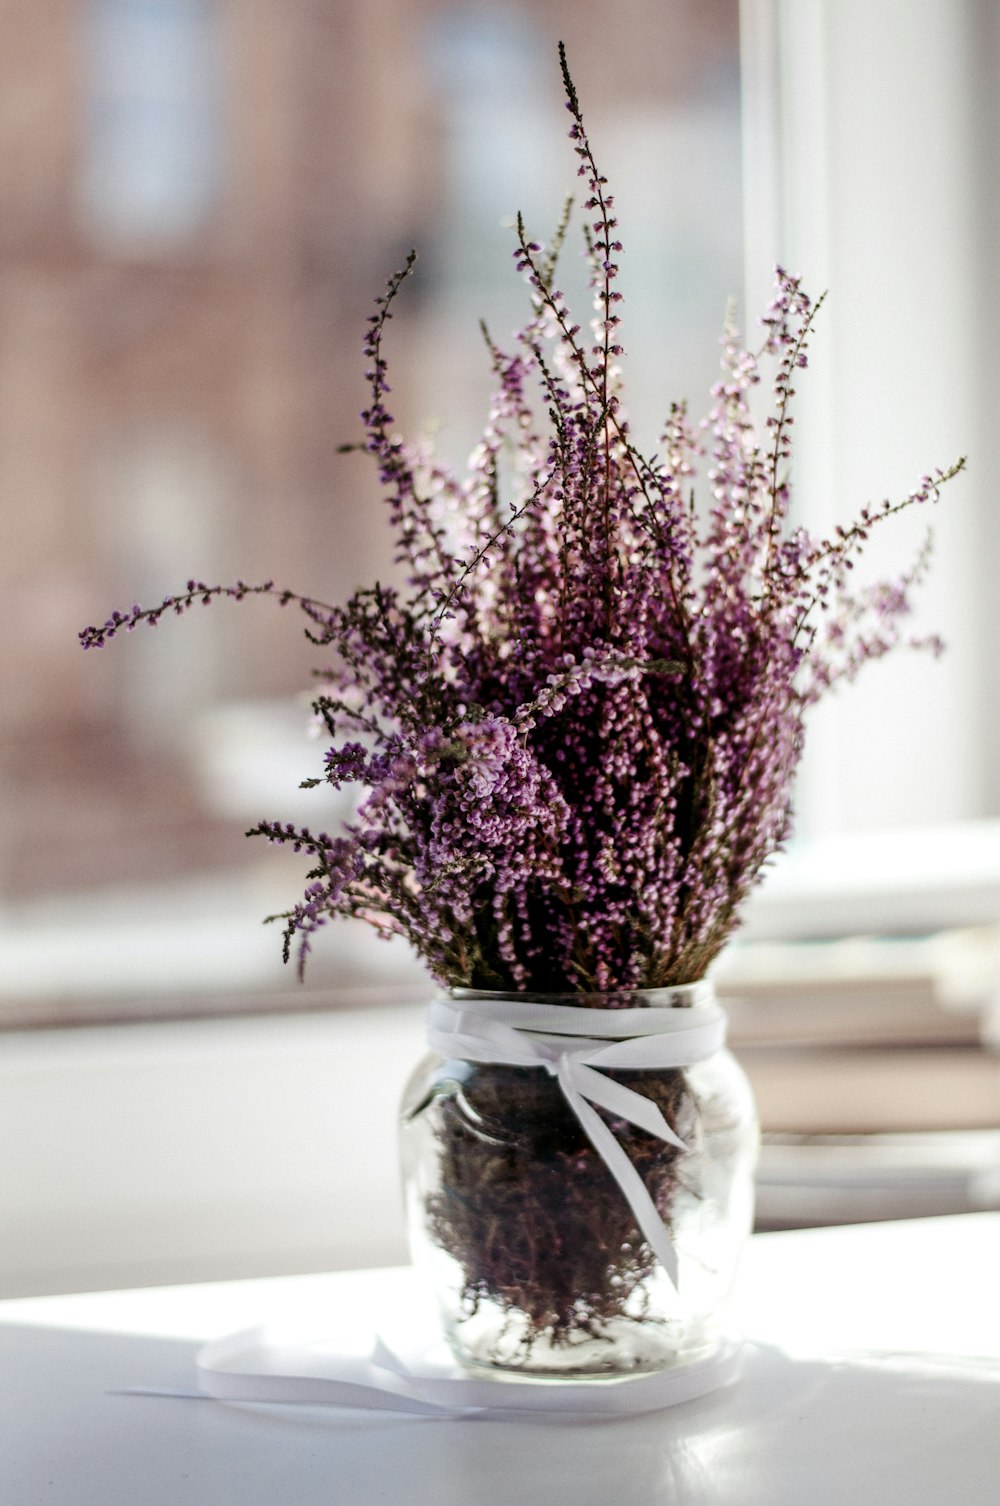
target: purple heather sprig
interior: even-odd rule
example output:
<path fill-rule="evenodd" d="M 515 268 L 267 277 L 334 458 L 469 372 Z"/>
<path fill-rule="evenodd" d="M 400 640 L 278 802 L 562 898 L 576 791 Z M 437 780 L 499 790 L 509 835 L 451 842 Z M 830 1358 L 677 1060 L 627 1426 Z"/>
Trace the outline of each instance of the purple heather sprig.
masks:
<path fill-rule="evenodd" d="M 855 589 L 851 573 L 871 530 L 904 509 L 929 504 L 965 463 L 925 476 L 907 497 L 864 509 L 854 524 L 820 540 L 788 524 L 794 389 L 820 305 L 781 267 L 760 350 L 748 352 L 730 320 L 708 418 L 696 428 L 681 403 L 671 408 L 654 457 L 636 449 L 622 404 L 618 225 L 612 196 L 592 152 L 576 92 L 560 49 L 572 141 L 584 187 L 584 239 L 595 309 L 588 340 L 554 281 L 569 210 L 547 248 L 518 221 L 515 265 L 528 283 L 532 317 L 506 351 L 484 331 L 497 391 L 466 479 L 455 476 L 422 444 L 407 444 L 393 430 L 383 337 L 412 255 L 377 302 L 365 344 L 370 392 L 362 439 L 385 487 L 403 585 L 369 587 L 338 608 L 264 584 L 209 587 L 197 580 L 153 609 L 135 607 L 80 635 L 86 648 L 216 596 L 268 595 L 305 613 L 309 640 L 330 652 L 313 709 L 329 740 L 321 775 L 304 783 L 358 788 L 356 814 L 337 836 L 262 821 L 252 832 L 310 855 L 304 898 L 283 916 L 286 958 L 295 946 L 302 967 L 316 931 L 334 916 L 360 916 L 385 935 L 405 935 L 441 983 L 486 988 L 611 991 L 699 979 L 736 924 L 740 903 L 790 830 L 792 778 L 802 751 L 806 710 L 818 698 L 897 645 L 929 552 L 896 580 Z M 762 434 L 752 421 L 749 399 L 770 369 L 770 410 Z M 704 467 L 711 496 L 703 516 L 693 504 L 693 482 Z"/>

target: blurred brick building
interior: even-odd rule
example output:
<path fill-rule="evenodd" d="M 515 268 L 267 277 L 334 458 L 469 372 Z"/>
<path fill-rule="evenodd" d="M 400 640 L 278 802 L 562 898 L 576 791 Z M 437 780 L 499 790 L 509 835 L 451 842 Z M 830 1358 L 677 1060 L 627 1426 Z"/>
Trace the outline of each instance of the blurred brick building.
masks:
<path fill-rule="evenodd" d="M 209 807 L 193 773 L 190 728 L 219 698 L 268 700 L 307 685 L 309 664 L 297 625 L 262 602 L 223 606 L 83 658 L 75 634 L 116 606 L 156 599 L 186 580 L 270 577 L 332 600 L 389 566 L 373 479 L 362 457 L 337 455 L 337 444 L 355 437 L 364 394 L 360 338 L 372 297 L 411 244 L 423 255 L 392 330 L 395 411 L 402 423 L 420 421 L 427 390 L 453 394 L 462 371 L 432 369 L 452 337 L 435 333 L 449 279 L 462 276 L 463 237 L 461 155 L 489 87 L 516 112 L 537 87 L 560 140 L 554 38 L 566 34 L 593 122 L 620 100 L 660 103 L 734 74 L 736 0 L 626 3 L 607 26 L 604 8 L 567 0 L 448 7 L 422 0 L 9 0 L 0 6 L 0 607 L 5 651 L 0 661 L 0 897 L 243 861 L 249 847 L 232 821 Z M 516 284 L 495 218 L 485 227 L 500 275 Z M 474 328 L 461 333 L 476 358 Z"/>

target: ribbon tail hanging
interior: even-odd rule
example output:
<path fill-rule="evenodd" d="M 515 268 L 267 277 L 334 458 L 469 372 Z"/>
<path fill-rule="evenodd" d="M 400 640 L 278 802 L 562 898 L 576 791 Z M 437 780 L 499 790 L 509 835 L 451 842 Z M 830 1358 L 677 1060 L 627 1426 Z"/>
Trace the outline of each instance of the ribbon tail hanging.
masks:
<path fill-rule="evenodd" d="M 679 1290 L 678 1255 L 666 1227 L 639 1174 L 615 1137 L 596 1111 L 584 1098 L 574 1080 L 574 1070 L 571 1058 L 561 1057 L 558 1064 L 558 1077 L 565 1096 L 588 1136 L 614 1177 L 626 1198 L 642 1233 L 668 1276 L 675 1290 Z"/>
<path fill-rule="evenodd" d="M 667 1122 L 658 1106 L 651 1099 L 605 1075 L 577 1057 L 571 1057 L 572 1065 L 571 1072 L 574 1085 L 583 1098 L 590 1103 L 599 1105 L 618 1117 L 625 1119 L 680 1150 L 687 1150 L 687 1145 Z"/>

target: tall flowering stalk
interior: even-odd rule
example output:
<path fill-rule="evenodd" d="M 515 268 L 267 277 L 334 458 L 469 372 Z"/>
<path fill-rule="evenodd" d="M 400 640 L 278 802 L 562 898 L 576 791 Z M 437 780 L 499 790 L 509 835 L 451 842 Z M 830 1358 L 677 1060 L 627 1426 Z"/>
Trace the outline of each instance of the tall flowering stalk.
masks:
<path fill-rule="evenodd" d="M 306 613 L 308 639 L 328 654 L 314 711 L 330 740 L 318 784 L 360 787 L 355 818 L 336 835 L 262 821 L 252 832 L 307 852 L 312 864 L 304 897 L 283 917 L 286 959 L 294 946 L 302 968 L 315 933 L 333 915 L 361 916 L 383 934 L 403 934 L 442 984 L 487 989 L 605 992 L 700 979 L 734 927 L 742 900 L 790 831 L 792 778 L 802 750 L 805 713 L 818 697 L 900 643 L 913 589 L 928 567 L 927 549 L 900 579 L 855 589 L 851 574 L 871 529 L 902 509 L 927 505 L 965 462 L 924 476 L 908 497 L 863 510 L 854 525 L 818 540 L 789 520 L 792 401 L 819 307 L 781 267 L 760 350 L 748 351 L 730 324 L 708 419 L 693 427 L 683 403 L 671 408 L 654 455 L 637 449 L 622 401 L 618 225 L 614 199 L 592 153 L 575 88 L 560 50 L 572 142 L 585 188 L 581 210 L 595 312 L 587 330 L 575 323 L 554 277 L 569 211 L 548 247 L 531 238 L 519 218 L 515 261 L 529 288 L 530 319 L 505 350 L 485 336 L 497 388 L 484 432 L 463 479 L 395 432 L 383 345 L 395 300 L 413 264 L 412 255 L 377 302 L 365 343 L 370 391 L 362 447 L 374 458 L 387 498 L 403 586 L 376 584 L 335 607 L 265 583 L 213 587 L 197 581 L 152 609 L 136 607 L 80 634 L 84 647 L 99 647 L 119 632 L 223 595 L 267 594 Z M 751 418 L 751 393 L 767 377 L 771 408 L 762 432 Z M 695 506 L 694 477 L 706 472 L 709 505 Z"/>

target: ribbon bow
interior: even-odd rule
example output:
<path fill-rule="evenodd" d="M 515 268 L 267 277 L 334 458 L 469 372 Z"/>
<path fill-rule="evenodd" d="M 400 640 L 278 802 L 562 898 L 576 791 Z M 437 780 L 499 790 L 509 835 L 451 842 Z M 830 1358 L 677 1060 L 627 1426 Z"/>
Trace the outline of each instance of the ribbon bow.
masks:
<path fill-rule="evenodd" d="M 673 990 L 689 1003 L 689 1008 L 594 1009 L 557 1003 L 492 997 L 462 990 L 429 1006 L 427 1043 L 441 1056 L 484 1063 L 541 1067 L 557 1078 L 567 1102 L 626 1197 L 642 1233 L 676 1289 L 678 1285 L 678 1257 L 668 1230 L 634 1165 L 593 1105 L 598 1105 L 682 1150 L 687 1148 L 652 1100 L 606 1076 L 601 1068 L 676 1068 L 690 1065 L 713 1054 L 724 1042 L 725 1018 L 708 983 Z"/>

